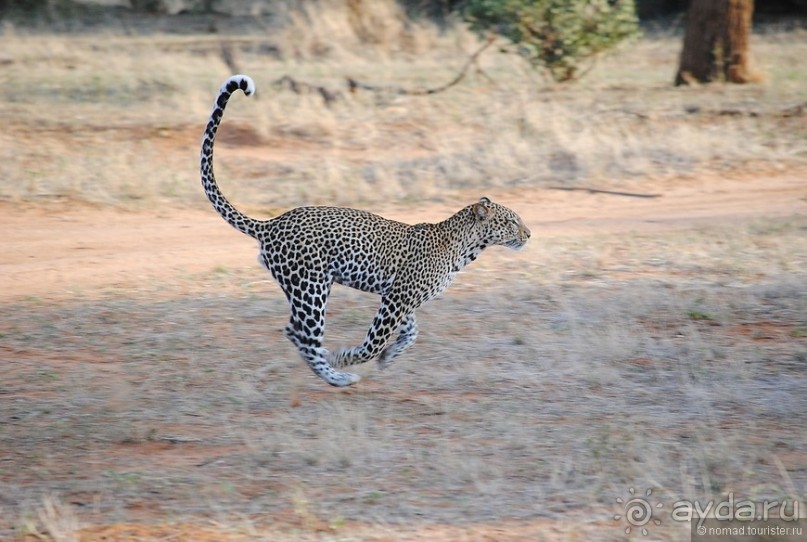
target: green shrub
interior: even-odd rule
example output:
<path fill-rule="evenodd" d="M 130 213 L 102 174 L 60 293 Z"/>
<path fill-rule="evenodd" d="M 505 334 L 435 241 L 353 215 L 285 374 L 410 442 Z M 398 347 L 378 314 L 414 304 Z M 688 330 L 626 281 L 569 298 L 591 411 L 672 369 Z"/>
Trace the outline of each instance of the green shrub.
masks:
<path fill-rule="evenodd" d="M 533 66 L 546 68 L 554 80 L 560 82 L 573 81 L 582 75 L 581 68 L 599 54 L 615 46 L 622 41 L 638 34 L 638 21 L 633 0 L 466 0 L 462 14 L 475 32 L 482 34 L 493 32 L 506 38 L 515 44 Z"/>

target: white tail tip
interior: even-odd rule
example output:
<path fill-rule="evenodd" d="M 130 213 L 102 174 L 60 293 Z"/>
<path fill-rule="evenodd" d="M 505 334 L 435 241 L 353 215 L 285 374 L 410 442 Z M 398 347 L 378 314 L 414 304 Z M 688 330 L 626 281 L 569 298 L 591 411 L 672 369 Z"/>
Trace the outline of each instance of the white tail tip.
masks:
<path fill-rule="evenodd" d="M 240 89 L 248 96 L 252 95 L 256 89 L 254 82 L 251 77 L 243 74 L 238 74 L 232 76 L 225 81 L 221 88 L 222 93 L 226 92 L 231 93 L 235 92 L 235 90 Z"/>

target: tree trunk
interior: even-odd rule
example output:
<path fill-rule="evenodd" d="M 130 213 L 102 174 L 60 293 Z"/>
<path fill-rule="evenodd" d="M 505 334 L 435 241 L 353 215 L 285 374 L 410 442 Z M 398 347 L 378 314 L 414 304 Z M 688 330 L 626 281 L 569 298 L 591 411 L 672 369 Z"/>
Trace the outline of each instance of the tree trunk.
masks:
<path fill-rule="evenodd" d="M 746 83 L 758 81 L 759 77 L 753 73 L 750 67 L 749 43 L 751 34 L 753 10 L 754 6 L 753 0 L 730 0 L 727 13 L 726 30 L 724 37 L 724 60 L 723 73 L 727 81 L 733 83 Z"/>
<path fill-rule="evenodd" d="M 721 79 L 733 83 L 745 83 L 757 80 L 749 67 L 749 42 L 753 9 L 753 0 L 692 0 L 687 15 L 687 24 L 680 64 L 675 80 L 675 85 L 698 83 L 706 83 Z"/>

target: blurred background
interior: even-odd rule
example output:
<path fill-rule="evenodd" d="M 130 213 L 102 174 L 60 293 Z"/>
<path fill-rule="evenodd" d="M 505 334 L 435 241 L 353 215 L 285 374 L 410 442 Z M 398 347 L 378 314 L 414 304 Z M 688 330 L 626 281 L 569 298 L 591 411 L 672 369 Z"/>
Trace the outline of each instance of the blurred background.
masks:
<path fill-rule="evenodd" d="M 704 36 L 682 55 L 687 22 L 683 2 L 403 2 L 290 2 L 155 0 L 129 2 L 5 1 L 2 5 L 2 109 L 8 128 L 2 136 L 0 198 L 72 196 L 92 202 L 127 204 L 167 200 L 184 205 L 207 205 L 195 184 L 196 143 L 213 95 L 226 76 L 239 71 L 253 76 L 264 99 L 257 104 L 236 101 L 222 130 L 222 143 L 237 142 L 238 149 L 220 163 L 222 182 L 235 175 L 241 180 L 224 190 L 257 206 L 442 198 L 447 190 L 560 183 L 569 186 L 593 179 L 608 181 L 687 175 L 700 171 L 781 167 L 804 160 L 803 135 L 805 6 L 797 0 L 739 3 L 735 14 L 706 8 L 693 14 L 691 36 Z M 730 46 L 741 50 L 741 85 L 703 84 L 731 79 Z M 731 45 L 719 33 L 735 20 L 740 28 Z M 415 97 L 406 94 L 439 89 L 459 76 L 462 80 L 438 93 Z M 352 87 L 349 79 L 373 88 Z"/>

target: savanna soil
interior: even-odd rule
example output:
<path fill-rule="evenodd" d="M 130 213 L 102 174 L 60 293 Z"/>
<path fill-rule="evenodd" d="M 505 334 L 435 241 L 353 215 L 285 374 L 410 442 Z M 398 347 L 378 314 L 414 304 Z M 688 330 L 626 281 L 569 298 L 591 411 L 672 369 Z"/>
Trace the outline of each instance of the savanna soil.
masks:
<path fill-rule="evenodd" d="M 494 247 L 461 275 L 448 294 L 420 311 L 421 336 L 417 345 L 386 372 L 362 368 L 364 380 L 349 391 L 329 388 L 310 374 L 280 332 L 287 316 L 283 294 L 256 264 L 254 243 L 228 227 L 212 210 L 121 210 L 62 201 L 47 203 L 4 203 L 0 212 L 0 364 L 0 538 L 82 540 L 618 540 L 627 538 L 615 499 L 651 487 L 664 503 L 733 491 L 756 498 L 774 495 L 804 496 L 807 489 L 805 263 L 806 172 L 795 170 L 761 176 L 729 175 L 623 184 L 617 190 L 656 197 L 527 188 L 492 191 L 488 196 L 519 211 L 534 235 L 519 254 Z M 377 303 L 372 296 L 337 288 L 330 307 L 329 343 L 358 342 Z M 468 193 L 453 204 L 423 204 L 373 209 L 388 217 L 410 222 L 436 221 L 481 195 Z M 665 540 L 688 540 L 688 527 L 665 519 L 653 532 Z"/>
<path fill-rule="evenodd" d="M 257 254 L 254 244 L 230 228 L 222 227 L 221 219 L 213 211 L 158 209 L 154 211 L 136 212 L 65 202 L 46 204 L 3 204 L 0 219 L 5 236 L 0 252 L 4 284 L 0 299 L 11 301 L 34 296 L 50 301 L 82 296 L 96 297 L 113 290 L 147 291 L 157 283 L 168 289 L 179 279 L 183 288 L 195 288 L 186 282 L 187 274 L 204 273 L 217 268 L 250 269 Z M 599 234 L 648 234 L 724 224 L 745 224 L 756 219 L 795 216 L 805 211 L 805 172 L 798 171 L 751 177 L 738 173 L 729 176 L 622 184 L 613 194 L 565 190 L 521 188 L 487 194 L 516 209 L 534 231 L 534 244 L 546 239 Z M 441 220 L 480 196 L 473 192 L 458 197 L 458 205 L 425 205 L 372 209 L 388 218 L 410 223 Z"/>

